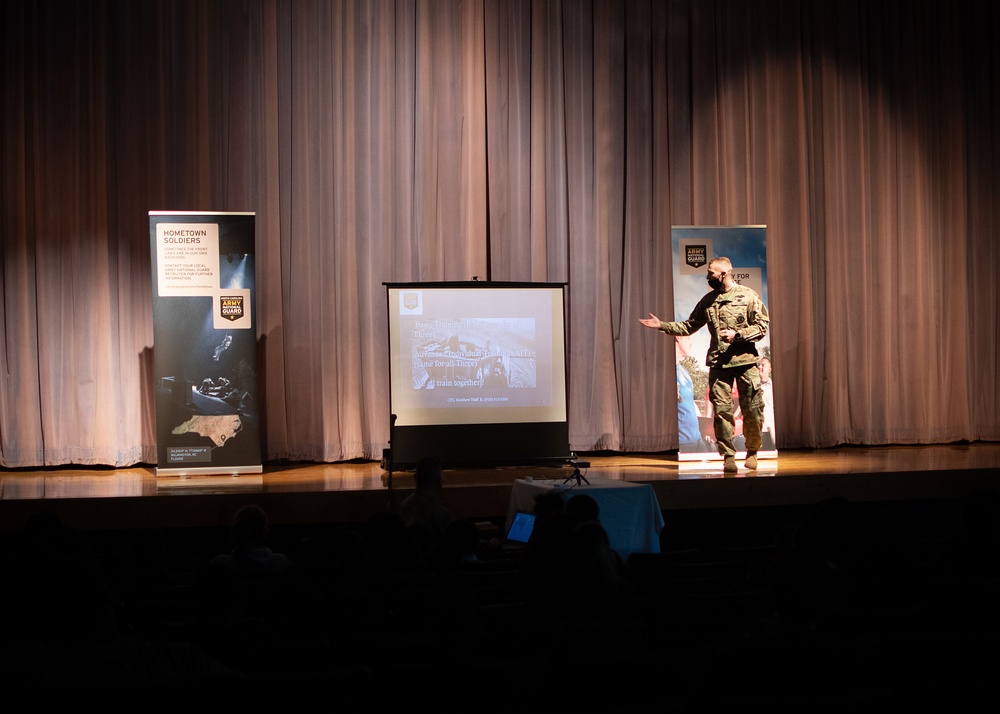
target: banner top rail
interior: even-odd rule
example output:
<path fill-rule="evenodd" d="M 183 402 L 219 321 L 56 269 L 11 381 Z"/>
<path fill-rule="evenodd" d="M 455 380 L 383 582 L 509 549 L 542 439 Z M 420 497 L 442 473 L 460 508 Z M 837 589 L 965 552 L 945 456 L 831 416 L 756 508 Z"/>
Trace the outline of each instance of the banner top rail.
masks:
<path fill-rule="evenodd" d="M 156 216 L 160 215 L 167 216 L 185 215 L 190 216 L 192 215 L 199 216 L 203 215 L 208 216 L 242 216 L 255 215 L 255 212 L 230 212 L 208 211 L 168 211 L 150 210 L 147 215 Z"/>

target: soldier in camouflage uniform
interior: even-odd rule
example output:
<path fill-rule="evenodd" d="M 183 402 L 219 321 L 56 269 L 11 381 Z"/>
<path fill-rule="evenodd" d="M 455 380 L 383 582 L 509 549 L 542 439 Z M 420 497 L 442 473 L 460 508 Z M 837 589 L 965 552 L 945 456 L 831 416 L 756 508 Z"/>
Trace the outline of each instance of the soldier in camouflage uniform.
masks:
<path fill-rule="evenodd" d="M 710 399 L 713 405 L 715 433 L 719 452 L 724 458 L 724 472 L 736 472 L 734 439 L 735 417 L 732 394 L 734 383 L 738 392 L 747 452 L 745 467 L 752 470 L 757 468 L 757 452 L 760 447 L 764 405 L 758 369 L 759 358 L 755 343 L 767 334 L 769 319 L 766 307 L 754 290 L 735 283 L 731 275 L 732 267 L 729 258 L 719 257 L 709 262 L 707 279 L 712 291 L 700 300 L 686 321 L 664 322 L 651 313 L 647 319 L 639 319 L 643 325 L 674 335 L 690 335 L 707 324 L 710 335 L 710 345 L 706 360 L 709 369 Z"/>

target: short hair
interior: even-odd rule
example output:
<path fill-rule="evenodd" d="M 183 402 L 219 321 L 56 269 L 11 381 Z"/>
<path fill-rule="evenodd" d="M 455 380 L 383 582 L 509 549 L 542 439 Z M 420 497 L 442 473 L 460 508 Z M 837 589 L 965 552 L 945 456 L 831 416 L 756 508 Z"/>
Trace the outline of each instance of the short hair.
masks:
<path fill-rule="evenodd" d="M 565 511 L 565 499 L 563 495 L 560 491 L 553 489 L 554 490 L 545 491 L 535 496 L 533 512 L 539 519 L 543 519 L 552 514 Z"/>
<path fill-rule="evenodd" d="M 580 493 L 571 497 L 566 504 L 566 510 L 571 513 L 577 516 L 580 522 L 599 521 L 599 505 L 593 497 L 584 493 Z"/>
<path fill-rule="evenodd" d="M 231 528 L 231 540 L 234 546 L 251 546 L 260 545 L 264 543 L 268 527 L 268 519 L 265 511 L 259 506 L 252 504 L 240 508 L 235 514 Z"/>
<path fill-rule="evenodd" d="M 725 266 L 728 270 L 732 270 L 732 264 L 729 258 L 724 256 L 721 256 L 714 258 L 709 262 L 709 266 L 716 264 L 720 264 Z"/>

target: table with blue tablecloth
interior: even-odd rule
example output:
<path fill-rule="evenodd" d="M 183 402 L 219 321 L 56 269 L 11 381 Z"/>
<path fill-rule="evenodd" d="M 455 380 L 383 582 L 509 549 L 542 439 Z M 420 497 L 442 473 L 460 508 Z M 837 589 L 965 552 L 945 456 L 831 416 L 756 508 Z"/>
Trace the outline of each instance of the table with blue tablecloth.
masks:
<path fill-rule="evenodd" d="M 514 482 L 507 514 L 507 524 L 511 522 L 517 512 L 533 512 L 537 496 L 555 490 L 561 493 L 566 500 L 577 494 L 586 494 L 597 502 L 599 509 L 599 520 L 608 534 L 611 546 L 624 561 L 633 552 L 659 553 L 659 534 L 665 523 L 652 485 L 600 478 L 592 478 L 590 482 L 577 484 L 572 480 L 543 480 L 519 479 Z"/>

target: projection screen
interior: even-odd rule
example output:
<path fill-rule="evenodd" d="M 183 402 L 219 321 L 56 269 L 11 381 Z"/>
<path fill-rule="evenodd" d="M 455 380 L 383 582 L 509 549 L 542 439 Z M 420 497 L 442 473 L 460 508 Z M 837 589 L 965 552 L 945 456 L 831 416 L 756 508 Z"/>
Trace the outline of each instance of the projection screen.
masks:
<path fill-rule="evenodd" d="M 566 395 L 564 284 L 464 282 L 386 284 L 389 328 L 390 410 L 394 418 L 390 446 L 394 467 L 406 468 L 425 456 L 435 456 L 445 464 L 498 465 L 565 459 L 569 456 Z"/>

